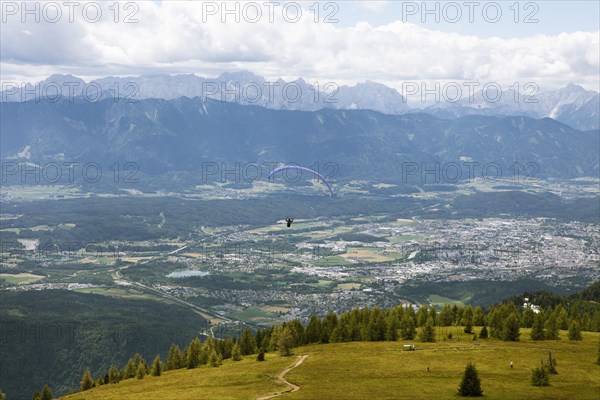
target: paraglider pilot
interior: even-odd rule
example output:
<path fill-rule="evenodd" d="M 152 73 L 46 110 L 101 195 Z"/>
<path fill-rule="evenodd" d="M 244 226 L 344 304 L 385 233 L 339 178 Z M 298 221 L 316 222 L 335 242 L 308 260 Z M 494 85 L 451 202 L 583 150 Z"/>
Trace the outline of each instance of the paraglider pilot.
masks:
<path fill-rule="evenodd" d="M 293 219 L 288 218 L 287 220 L 286 218 L 287 227 L 290 227 L 293 221 Z"/>

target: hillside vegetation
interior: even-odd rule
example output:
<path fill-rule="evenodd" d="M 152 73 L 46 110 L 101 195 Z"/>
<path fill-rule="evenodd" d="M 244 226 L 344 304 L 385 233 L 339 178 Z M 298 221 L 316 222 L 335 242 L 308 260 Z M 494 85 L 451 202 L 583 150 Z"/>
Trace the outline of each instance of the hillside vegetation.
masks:
<path fill-rule="evenodd" d="M 230 399 L 251 399 L 286 388 L 274 381 L 278 372 L 294 362 L 297 355 L 309 355 L 305 362 L 285 375 L 287 380 L 300 386 L 300 390 L 294 393 L 281 395 L 278 399 L 455 399 L 462 373 L 467 363 L 474 362 L 480 374 L 485 399 L 597 399 L 600 392 L 600 366 L 595 364 L 600 334 L 595 332 L 584 332 L 582 341 L 568 341 L 566 331 L 561 331 L 561 340 L 536 342 L 529 339 L 529 329 L 522 329 L 523 337 L 518 343 L 493 340 L 471 340 L 470 336 L 433 343 L 423 343 L 410 341 L 390 342 L 357 342 L 307 346 L 296 348 L 294 356 L 284 357 L 268 354 L 265 362 L 255 361 L 255 356 L 248 356 L 241 362 L 225 361 L 221 367 L 215 368 L 204 366 L 190 370 L 184 369 L 166 372 L 160 377 L 147 376 L 141 380 L 132 378 L 113 385 L 104 385 L 81 393 L 61 398 L 71 400 L 130 400 L 142 398 L 171 400 Z M 549 387 L 535 387 L 531 385 L 531 370 L 548 357 L 548 351 L 552 351 L 553 358 L 557 360 L 558 375 L 551 375 Z M 417 351 L 403 351 L 403 344 L 414 343 Z M 515 368 L 509 368 L 511 359 Z"/>

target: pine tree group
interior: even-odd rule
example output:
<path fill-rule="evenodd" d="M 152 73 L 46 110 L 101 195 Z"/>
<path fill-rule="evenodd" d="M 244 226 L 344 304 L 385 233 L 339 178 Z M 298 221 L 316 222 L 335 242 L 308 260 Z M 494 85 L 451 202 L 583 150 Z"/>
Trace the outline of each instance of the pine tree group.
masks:
<path fill-rule="evenodd" d="M 255 358 L 259 361 L 265 360 L 265 352 L 278 352 L 283 356 L 291 355 L 294 347 L 308 344 L 359 341 L 381 341 L 414 340 L 418 335 L 418 339 L 425 342 L 435 342 L 437 330 L 450 339 L 454 333 L 460 341 L 462 332 L 473 332 L 473 326 L 483 326 L 478 337 L 514 341 L 519 340 L 521 327 L 531 327 L 531 340 L 559 339 L 559 329 L 568 330 L 570 340 L 582 340 L 581 330 L 600 330 L 600 312 L 591 311 L 578 304 L 563 304 L 523 308 L 520 303 L 510 301 L 491 307 L 487 313 L 479 306 L 474 309 L 470 306 L 444 305 L 438 314 L 435 307 L 421 306 L 416 313 L 412 305 L 401 305 L 387 309 L 376 307 L 356 308 L 338 315 L 331 311 L 321 318 L 312 314 L 306 326 L 299 318 L 255 332 L 245 328 L 239 338 L 215 339 L 209 336 L 203 344 L 197 336 L 182 350 L 175 344 L 171 345 L 164 365 L 157 356 L 149 369 L 141 355 L 135 354 L 121 370 L 114 364 L 105 375 L 100 374 L 95 382 L 88 370 L 84 375 L 80 388 L 84 390 L 107 383 L 114 384 L 125 379 L 142 378 L 149 373 L 158 377 L 163 371 L 184 368 L 195 368 L 202 365 L 219 366 L 224 359 L 240 360 L 245 355 L 258 354 Z M 550 373 L 555 368 L 555 361 L 550 354 L 548 364 L 543 363 L 543 373 L 535 371 L 536 376 Z M 38 391 L 34 399 L 41 400 L 42 396 Z M 600 363 L 600 345 L 596 362 Z M 444 327 L 453 327 L 450 332 Z M 536 378 L 536 382 L 545 380 Z"/>

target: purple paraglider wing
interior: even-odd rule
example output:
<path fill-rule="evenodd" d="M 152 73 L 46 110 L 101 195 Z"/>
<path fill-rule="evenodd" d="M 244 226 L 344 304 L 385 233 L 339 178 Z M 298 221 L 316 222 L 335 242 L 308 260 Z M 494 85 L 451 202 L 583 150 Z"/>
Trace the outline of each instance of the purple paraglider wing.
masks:
<path fill-rule="evenodd" d="M 292 169 L 304 171 L 308 172 L 318 177 L 322 181 L 323 181 L 328 188 L 331 196 L 334 194 L 331 184 L 325 179 L 326 178 L 316 171 L 313 170 L 305 167 L 292 165 L 284 165 L 286 166 L 279 167 L 275 169 L 268 175 L 268 179 L 269 179 L 275 174 L 280 171 L 288 169 Z"/>

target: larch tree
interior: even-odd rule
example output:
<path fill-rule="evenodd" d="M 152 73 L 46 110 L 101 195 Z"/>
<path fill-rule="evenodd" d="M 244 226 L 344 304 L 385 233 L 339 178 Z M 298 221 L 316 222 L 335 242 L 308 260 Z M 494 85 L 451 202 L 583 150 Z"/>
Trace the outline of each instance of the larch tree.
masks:
<path fill-rule="evenodd" d="M 89 369 L 86 369 L 81 381 L 80 382 L 80 391 L 82 392 L 93 388 L 94 386 L 94 381 L 92 377 Z"/>
<path fill-rule="evenodd" d="M 431 317 L 429 317 L 426 322 L 424 326 L 421 329 L 419 335 L 419 340 L 422 342 L 435 342 L 435 327 L 433 321 Z"/>
<path fill-rule="evenodd" d="M 150 372 L 152 376 L 160 376 L 162 371 L 160 356 L 161 355 L 157 355 L 153 362 L 151 366 L 151 370 Z"/>
<path fill-rule="evenodd" d="M 42 389 L 40 400 L 51 400 L 54 398 L 53 393 L 50 387 L 46 384 L 45 384 Z"/>
<path fill-rule="evenodd" d="M 551 311 L 544 325 L 545 333 L 545 338 L 551 340 L 556 340 L 560 339 L 559 334 L 559 329 L 558 324 L 555 313 Z"/>
<path fill-rule="evenodd" d="M 505 341 L 518 341 L 520 334 L 520 324 L 519 319 L 516 313 L 511 313 L 506 320 L 503 330 L 502 335 L 502 339 Z"/>
<path fill-rule="evenodd" d="M 542 318 L 540 314 L 539 313 L 534 315 L 532 328 L 530 334 L 531 339 L 535 341 L 543 340 L 545 339 L 545 335 L 544 331 Z"/>
<path fill-rule="evenodd" d="M 280 355 L 286 357 L 292 355 L 293 342 L 293 338 L 291 333 L 288 327 L 285 327 L 281 333 L 278 344 L 279 352 Z"/>
<path fill-rule="evenodd" d="M 579 322 L 577 320 L 573 319 L 570 324 L 568 334 L 569 340 L 578 340 L 576 341 L 582 340 L 581 329 Z"/>
<path fill-rule="evenodd" d="M 243 330 L 242 335 L 239 342 L 240 350 L 241 354 L 244 355 L 254 354 L 256 349 L 255 339 L 250 330 L 247 328 Z"/>
<path fill-rule="evenodd" d="M 233 361 L 240 361 L 242 360 L 242 356 L 240 350 L 239 344 L 237 343 L 235 344 L 234 344 L 231 357 Z"/>

